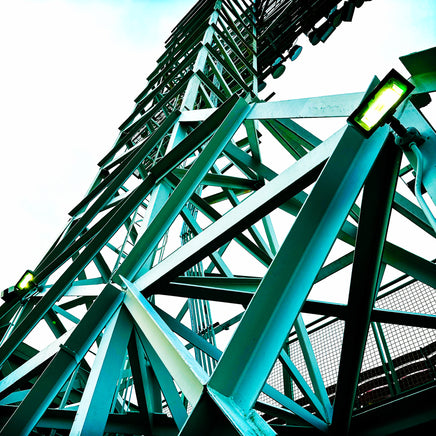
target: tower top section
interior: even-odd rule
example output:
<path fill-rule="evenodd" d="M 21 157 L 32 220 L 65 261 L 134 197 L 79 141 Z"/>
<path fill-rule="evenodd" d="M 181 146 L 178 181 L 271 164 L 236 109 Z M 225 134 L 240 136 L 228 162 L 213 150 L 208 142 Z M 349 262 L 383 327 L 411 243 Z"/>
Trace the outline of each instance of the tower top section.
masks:
<path fill-rule="evenodd" d="M 257 44 L 257 52 L 259 79 L 261 81 L 274 71 L 277 63 L 290 59 L 294 60 L 299 55 L 301 48 L 295 44 L 297 40 L 303 34 L 314 45 L 325 41 L 342 22 L 352 20 L 355 8 L 360 8 L 366 0 L 351 0 L 347 1 L 335 0 L 242 0 L 235 1 L 223 0 L 214 1 L 208 0 L 200 0 L 194 6 L 174 29 L 171 36 L 166 43 L 170 42 L 174 34 L 187 29 L 192 23 L 200 17 L 207 17 L 214 8 L 218 8 L 223 4 L 227 7 L 231 6 L 238 15 L 242 15 L 247 26 L 255 28 Z"/>

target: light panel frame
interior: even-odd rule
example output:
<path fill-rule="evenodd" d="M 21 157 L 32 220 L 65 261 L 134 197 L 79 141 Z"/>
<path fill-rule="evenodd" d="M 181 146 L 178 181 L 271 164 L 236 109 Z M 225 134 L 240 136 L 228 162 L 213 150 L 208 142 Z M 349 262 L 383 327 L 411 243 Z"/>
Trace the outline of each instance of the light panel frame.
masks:
<path fill-rule="evenodd" d="M 352 113 L 347 120 L 348 124 L 352 126 L 362 134 L 365 138 L 369 138 L 379 127 L 386 123 L 396 110 L 401 103 L 408 97 L 415 87 L 415 86 L 408 81 L 399 73 L 393 68 L 382 80 L 373 91 L 369 93 Z M 373 124 L 367 129 L 363 126 L 362 118 L 381 97 L 383 94 L 389 87 L 391 83 L 401 89 L 403 92 L 399 97 L 385 113 L 381 115 L 378 121 Z"/>

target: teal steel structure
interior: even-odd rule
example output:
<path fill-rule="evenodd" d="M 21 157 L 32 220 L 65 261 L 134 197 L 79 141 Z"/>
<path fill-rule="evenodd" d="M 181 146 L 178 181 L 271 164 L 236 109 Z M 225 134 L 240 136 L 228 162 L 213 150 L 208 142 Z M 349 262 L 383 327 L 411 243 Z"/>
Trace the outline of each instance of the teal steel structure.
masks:
<path fill-rule="evenodd" d="M 115 144 L 99 162 L 99 171 L 86 196 L 71 210 L 68 225 L 36 267 L 28 287 L 12 286 L 2 293 L 0 360 L 0 424 L 2 435 L 100 435 L 104 434 L 185 435 L 387 434 L 432 428 L 436 420 L 436 324 L 435 307 L 436 267 L 433 261 L 386 240 L 392 210 L 401 215 L 405 233 L 419 229 L 432 244 L 435 236 L 431 209 L 423 211 L 428 201 L 436 201 L 436 132 L 420 111 L 436 88 L 435 48 L 403 57 L 415 89 L 394 115 L 409 130 L 400 136 L 384 124 L 368 139 L 348 124 L 323 141 L 294 119 L 348 117 L 379 81 L 376 76 L 365 92 L 282 101 L 262 101 L 257 95 L 269 76 L 279 77 L 287 60 L 295 60 L 302 49 L 294 41 L 304 33 L 312 43 L 325 42 L 342 21 L 349 21 L 364 1 L 233 0 L 199 1 L 174 29 L 130 116 L 121 124 Z M 427 298 L 421 309 L 403 310 L 394 301 L 412 282 L 422 290 L 409 292 L 409 299 Z M 339 305 L 328 298 L 334 278 L 347 284 L 348 303 Z M 414 332 L 406 354 L 388 337 L 389 326 L 401 326 L 403 341 Z M 285 149 L 287 169 L 277 171 L 269 158 L 276 148 Z M 400 191 L 397 184 L 416 181 L 418 201 Z M 343 328 L 318 346 L 314 338 L 338 324 Z M 365 357 L 371 345 L 377 355 L 368 365 L 378 377 L 367 375 Z M 363 400 L 377 388 L 388 392 L 376 401 Z M 400 276 L 387 285 L 384 272 L 390 268 Z M 334 377 L 327 376 L 329 365 L 336 366 Z M 403 382 L 413 374 L 415 380 L 408 388 Z"/>

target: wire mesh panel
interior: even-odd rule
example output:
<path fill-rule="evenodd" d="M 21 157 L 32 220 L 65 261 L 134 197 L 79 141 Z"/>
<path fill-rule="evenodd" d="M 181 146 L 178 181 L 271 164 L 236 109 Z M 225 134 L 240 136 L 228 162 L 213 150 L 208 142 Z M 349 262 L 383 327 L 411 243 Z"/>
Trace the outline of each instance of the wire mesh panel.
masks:
<path fill-rule="evenodd" d="M 359 408 L 373 404 L 388 398 L 392 395 L 390 380 L 387 375 L 389 373 L 386 366 L 382 352 L 378 345 L 377 340 L 372 328 L 368 333 L 364 357 L 362 363 L 361 372 L 359 378 L 359 383 L 357 388 L 356 399 L 354 407 Z"/>
<path fill-rule="evenodd" d="M 436 332 L 432 329 L 390 324 L 372 323 L 367 339 L 354 408 L 359 409 L 373 405 L 392 398 L 410 390 L 436 380 Z M 330 401 L 333 405 L 335 395 L 345 321 L 325 317 L 311 324 L 308 333 Z M 375 308 L 427 314 L 436 314 L 436 295 L 434 289 L 420 282 L 411 281 L 395 288 L 391 286 L 384 287 L 383 294 L 376 300 Z M 294 332 L 292 331 L 289 342 L 289 354 L 292 361 L 311 388 L 313 388 L 302 350 Z M 282 365 L 277 360 L 268 379 L 268 383 L 284 394 L 284 378 L 289 377 L 283 370 Z M 309 403 L 292 380 L 290 394 L 295 401 L 309 410 L 313 411 Z M 276 402 L 262 393 L 259 399 L 275 406 Z"/>
<path fill-rule="evenodd" d="M 397 380 L 399 392 L 406 391 L 431 381 L 435 380 L 436 346 L 436 332 L 432 329 L 389 324 L 380 324 L 388 348 L 394 373 L 393 377 Z M 389 292 L 377 301 L 376 308 L 396 310 L 415 313 L 430 314 L 436 314 L 436 297 L 435 290 L 421 282 L 413 281 L 399 289 Z"/>
<path fill-rule="evenodd" d="M 275 363 L 273 368 L 268 378 L 267 383 L 282 393 L 284 393 L 284 384 L 283 367 L 281 363 L 277 360 Z M 259 397 L 259 401 L 265 402 L 274 406 L 280 407 L 280 404 L 262 392 Z"/>
<path fill-rule="evenodd" d="M 375 307 L 377 308 L 429 314 L 434 314 L 436 311 L 436 297 L 435 290 L 429 286 L 421 282 L 413 281 L 397 289 L 385 292 L 376 302 Z"/>

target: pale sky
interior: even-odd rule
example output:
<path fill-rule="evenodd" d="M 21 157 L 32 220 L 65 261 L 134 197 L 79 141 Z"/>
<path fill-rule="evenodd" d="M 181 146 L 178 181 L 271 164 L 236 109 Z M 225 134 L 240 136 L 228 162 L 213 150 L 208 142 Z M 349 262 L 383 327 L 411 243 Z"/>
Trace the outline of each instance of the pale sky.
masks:
<path fill-rule="evenodd" d="M 145 86 L 145 78 L 152 70 L 172 29 L 195 2 L 191 1 L 113 0 L 2 0 L 0 4 L 0 32 L 2 65 L 0 71 L 0 116 L 1 138 L 0 180 L 2 188 L 2 212 L 0 216 L 0 290 L 15 284 L 24 271 L 35 267 L 67 222 L 68 212 L 83 196 L 95 176 L 98 161 L 112 146 L 116 138 L 118 127 L 133 109 L 133 100 Z M 299 43 L 305 47 L 298 61 L 288 65 L 286 74 L 269 85 L 262 96 L 276 90 L 276 100 L 364 90 L 375 73 L 381 77 L 394 67 L 407 76 L 397 60 L 398 56 L 436 46 L 436 0 L 374 0 L 357 9 L 352 23 L 343 23 L 325 43 L 313 47 L 302 37 Z"/>

